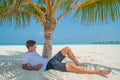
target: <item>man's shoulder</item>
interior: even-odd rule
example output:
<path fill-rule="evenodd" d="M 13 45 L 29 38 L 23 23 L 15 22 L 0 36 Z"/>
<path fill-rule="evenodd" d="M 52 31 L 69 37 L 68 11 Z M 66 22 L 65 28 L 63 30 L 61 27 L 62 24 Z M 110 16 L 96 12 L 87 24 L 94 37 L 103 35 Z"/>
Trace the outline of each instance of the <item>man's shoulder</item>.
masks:
<path fill-rule="evenodd" d="M 29 53 L 30 52 L 24 52 L 25 55 Z"/>
<path fill-rule="evenodd" d="M 24 52 L 25 57 L 26 56 L 31 54 L 28 52 Z"/>
<path fill-rule="evenodd" d="M 37 52 L 31 52 L 27 51 L 27 52 L 24 53 L 26 54 L 35 53 Z"/>
<path fill-rule="evenodd" d="M 25 52 L 24 55 L 32 55 L 39 54 L 37 52 Z"/>

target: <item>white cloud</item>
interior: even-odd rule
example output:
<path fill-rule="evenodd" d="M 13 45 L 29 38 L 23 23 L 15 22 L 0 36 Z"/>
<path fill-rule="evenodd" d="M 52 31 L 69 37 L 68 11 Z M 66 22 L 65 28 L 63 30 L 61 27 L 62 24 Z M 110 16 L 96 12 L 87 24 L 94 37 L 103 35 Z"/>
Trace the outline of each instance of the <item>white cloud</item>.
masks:
<path fill-rule="evenodd" d="M 44 35 L 43 31 L 41 31 L 40 30 L 39 35 Z"/>

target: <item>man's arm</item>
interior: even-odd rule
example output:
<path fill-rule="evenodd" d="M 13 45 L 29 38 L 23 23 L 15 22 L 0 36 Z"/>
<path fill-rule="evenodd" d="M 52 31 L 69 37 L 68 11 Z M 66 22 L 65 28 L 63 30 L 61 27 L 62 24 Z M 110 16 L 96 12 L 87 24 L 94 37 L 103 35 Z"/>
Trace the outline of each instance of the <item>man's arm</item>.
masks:
<path fill-rule="evenodd" d="M 39 70 L 42 66 L 42 64 L 38 64 L 37 66 L 30 66 L 27 64 L 22 64 L 22 68 L 26 70 Z"/>

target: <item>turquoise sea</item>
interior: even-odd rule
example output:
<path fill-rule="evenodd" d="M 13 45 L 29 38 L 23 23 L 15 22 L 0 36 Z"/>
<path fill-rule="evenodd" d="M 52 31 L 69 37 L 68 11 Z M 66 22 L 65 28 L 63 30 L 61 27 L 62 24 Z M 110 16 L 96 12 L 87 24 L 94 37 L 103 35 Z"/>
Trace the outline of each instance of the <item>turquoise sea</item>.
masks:
<path fill-rule="evenodd" d="M 95 42 L 83 43 L 53 43 L 53 45 L 106 45 L 104 44 L 111 45 L 120 45 L 120 41 L 103 41 L 99 42 Z M 11 45 L 9 46 L 14 45 L 25 45 L 25 43 L 0 43 L 0 46 L 3 46 L 6 45 L 4 46 Z M 37 43 L 37 45 L 44 45 L 44 43 Z"/>
<path fill-rule="evenodd" d="M 120 43 L 88 43 L 84 44 L 86 43 L 82 44 L 77 43 L 79 44 L 62 44 L 58 43 L 56 44 L 51 44 L 54 45 L 120 45 Z M 25 46 L 25 44 L 7 44 L 9 43 L 5 44 L 7 43 L 1 44 L 0 42 L 0 46 L 19 46 L 17 45 L 21 46 Z M 45 45 L 43 44 L 36 44 L 39 45 Z"/>
<path fill-rule="evenodd" d="M 102 41 L 100 42 L 96 42 L 82 43 L 53 43 L 53 45 L 120 45 L 120 41 Z M 21 45 L 21 46 L 26 44 L 24 43 L 0 43 L 0 46 L 7 46 L 11 45 L 9 46 L 16 45 Z M 37 45 L 44 45 L 44 43 L 37 43 Z"/>

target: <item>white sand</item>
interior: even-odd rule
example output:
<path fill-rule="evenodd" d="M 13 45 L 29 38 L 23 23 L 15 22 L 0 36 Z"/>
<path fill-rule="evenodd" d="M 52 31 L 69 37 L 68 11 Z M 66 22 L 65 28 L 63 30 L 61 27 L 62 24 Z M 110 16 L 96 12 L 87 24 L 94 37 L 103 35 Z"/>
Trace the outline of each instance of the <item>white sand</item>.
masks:
<path fill-rule="evenodd" d="M 54 70 L 42 71 L 30 71 L 22 70 L 21 67 L 21 62 L 22 54 L 27 51 L 26 47 L 24 46 L 0 46 L 0 80 L 120 80 L 120 45 L 54 45 L 53 48 L 53 55 L 56 55 L 54 54 L 63 48 L 63 47 L 68 46 L 71 48 L 74 53 L 76 57 L 80 62 L 85 64 L 89 66 L 86 68 L 93 69 L 103 69 L 109 67 L 110 67 L 113 69 L 112 73 L 109 74 L 108 77 L 105 77 L 97 75 L 83 74 L 79 74 L 68 72 L 62 72 Z M 42 46 L 38 46 L 36 51 L 42 53 Z M 63 62 L 68 62 L 72 63 L 72 61 L 66 57 Z"/>

